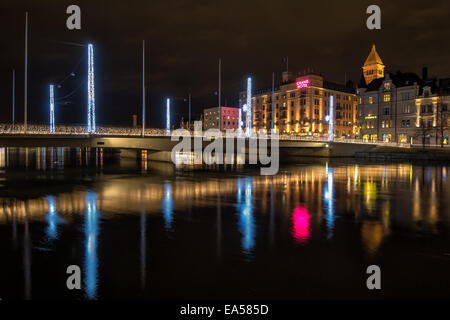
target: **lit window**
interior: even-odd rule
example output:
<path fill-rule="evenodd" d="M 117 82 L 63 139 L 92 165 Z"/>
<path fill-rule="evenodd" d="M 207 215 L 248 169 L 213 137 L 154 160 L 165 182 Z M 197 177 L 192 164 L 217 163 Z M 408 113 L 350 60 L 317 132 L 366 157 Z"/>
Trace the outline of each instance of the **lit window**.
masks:
<path fill-rule="evenodd" d="M 369 104 L 373 104 L 373 97 L 371 96 L 369 96 Z"/>
<path fill-rule="evenodd" d="M 390 100 L 390 94 L 385 94 L 384 97 L 384 102 L 389 102 Z"/>

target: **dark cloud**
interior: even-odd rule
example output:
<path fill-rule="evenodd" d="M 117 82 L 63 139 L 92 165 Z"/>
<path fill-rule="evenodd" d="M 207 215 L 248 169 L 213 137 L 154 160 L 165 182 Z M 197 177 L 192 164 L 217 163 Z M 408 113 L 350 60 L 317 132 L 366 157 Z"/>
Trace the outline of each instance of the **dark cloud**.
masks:
<path fill-rule="evenodd" d="M 299 71 L 310 68 L 323 73 L 329 80 L 343 82 L 345 78 L 358 82 L 363 62 L 374 42 L 388 69 L 419 72 L 422 66 L 429 66 L 430 73 L 441 77 L 450 76 L 449 51 L 450 21 L 447 16 L 450 10 L 449 1 L 376 1 L 382 11 L 382 31 L 368 31 L 365 26 L 367 6 L 373 1 L 250 1 L 246 0 L 212 1 L 91 0 L 87 1 L 41 0 L 37 1 L 1 0 L 0 33 L 3 44 L 0 53 L 0 80 L 2 101 L 0 120 L 5 121 L 10 118 L 11 90 L 11 68 L 17 69 L 17 118 L 21 120 L 23 101 L 24 10 L 30 11 L 30 121 L 47 122 L 47 85 L 62 81 L 85 55 L 85 48 L 68 43 L 95 43 L 98 120 L 106 124 L 129 124 L 133 113 L 140 114 L 140 95 L 141 41 L 145 38 L 147 46 L 148 121 L 155 126 L 163 124 L 164 96 L 185 97 L 191 91 L 193 98 L 194 114 L 199 114 L 202 108 L 217 105 L 217 59 L 222 57 L 223 71 L 223 95 L 231 105 L 236 105 L 238 92 L 244 88 L 244 77 L 249 74 L 253 75 L 257 87 L 270 86 L 272 72 L 276 72 L 278 79 L 282 68 L 282 57 L 288 55 L 290 70 Z M 86 99 L 83 85 L 86 62 L 84 58 L 76 72 L 76 76 L 65 81 L 57 95 L 62 96 L 81 86 L 70 98 L 73 104 L 58 109 L 57 117 L 60 122 L 85 122 Z M 77 3 L 82 8 L 82 31 L 68 31 L 65 26 L 67 5 Z M 185 103 L 180 99 L 173 102 L 177 118 L 187 114 Z"/>

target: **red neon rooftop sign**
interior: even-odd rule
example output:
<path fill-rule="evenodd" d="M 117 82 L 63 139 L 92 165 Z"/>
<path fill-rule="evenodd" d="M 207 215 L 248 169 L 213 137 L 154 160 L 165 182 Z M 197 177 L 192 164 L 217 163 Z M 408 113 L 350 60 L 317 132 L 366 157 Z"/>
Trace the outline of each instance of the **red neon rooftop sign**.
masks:
<path fill-rule="evenodd" d="M 309 79 L 305 79 L 307 80 L 303 80 L 297 81 L 297 87 L 298 89 L 305 88 L 309 86 Z"/>

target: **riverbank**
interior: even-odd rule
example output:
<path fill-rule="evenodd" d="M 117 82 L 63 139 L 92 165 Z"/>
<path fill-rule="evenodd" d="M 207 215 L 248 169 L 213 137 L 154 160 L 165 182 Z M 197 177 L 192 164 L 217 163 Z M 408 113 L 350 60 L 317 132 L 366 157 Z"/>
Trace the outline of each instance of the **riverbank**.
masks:
<path fill-rule="evenodd" d="M 450 150 L 442 148 L 421 148 L 417 147 L 413 148 L 387 147 L 382 146 L 378 146 L 369 150 L 355 152 L 355 158 L 360 159 L 366 159 L 389 160 L 395 159 L 406 160 L 416 160 L 439 161 L 450 161 Z"/>

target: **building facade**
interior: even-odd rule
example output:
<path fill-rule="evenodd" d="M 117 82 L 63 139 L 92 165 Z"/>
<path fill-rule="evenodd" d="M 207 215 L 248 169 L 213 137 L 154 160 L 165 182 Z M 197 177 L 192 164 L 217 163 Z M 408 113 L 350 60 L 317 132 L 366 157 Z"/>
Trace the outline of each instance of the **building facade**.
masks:
<path fill-rule="evenodd" d="M 203 129 L 206 130 L 211 128 L 215 128 L 221 130 L 233 129 L 237 129 L 239 125 L 239 108 L 221 106 L 221 117 L 219 114 L 219 107 L 208 108 L 203 110 Z M 221 123 L 219 122 L 222 118 Z"/>
<path fill-rule="evenodd" d="M 329 117 L 330 96 L 334 95 L 334 129 L 335 137 L 354 137 L 358 135 L 359 128 L 356 122 L 356 110 L 357 104 L 355 90 L 350 84 L 347 86 L 325 81 L 321 74 L 310 73 L 297 77 L 294 82 L 289 74 L 284 73 L 282 84 L 275 89 L 273 96 L 273 111 L 272 107 L 272 88 L 254 92 L 252 98 L 252 122 L 254 132 L 263 129 L 270 131 L 272 127 L 279 130 L 281 134 L 318 136 L 328 136 L 329 125 L 328 121 Z M 239 98 L 240 108 L 246 103 L 246 92 L 241 92 Z"/>
<path fill-rule="evenodd" d="M 360 138 L 366 142 L 393 142 L 409 144 L 415 144 L 440 145 L 448 143 L 449 118 L 447 105 L 450 101 L 449 81 L 445 79 L 428 79 L 426 67 L 421 77 L 413 73 L 382 73 L 377 73 L 377 77 L 373 77 L 373 73 L 367 74 L 366 64 L 368 60 L 370 65 L 374 66 L 373 61 L 378 61 L 378 66 L 383 65 L 373 46 L 372 50 L 363 68 L 363 76 L 357 90 L 358 111 L 357 118 L 360 128 Z"/>

